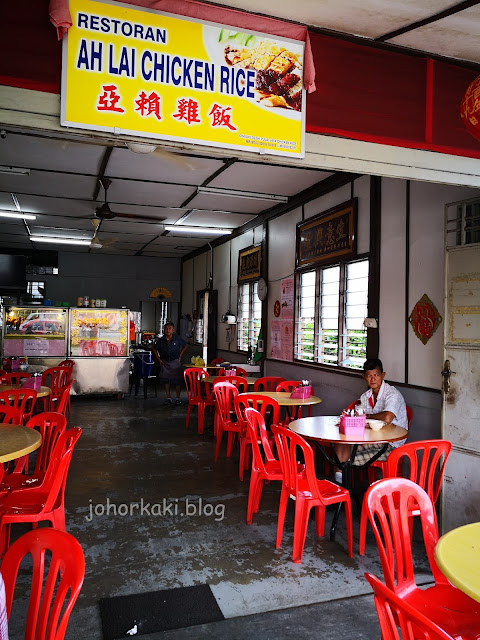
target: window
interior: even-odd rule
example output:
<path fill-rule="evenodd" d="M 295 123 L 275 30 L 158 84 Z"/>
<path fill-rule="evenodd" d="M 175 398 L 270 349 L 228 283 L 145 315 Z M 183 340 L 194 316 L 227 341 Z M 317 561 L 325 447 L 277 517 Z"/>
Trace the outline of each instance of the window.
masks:
<path fill-rule="evenodd" d="M 30 294 L 32 300 L 44 301 L 45 293 L 45 281 L 29 281 L 27 284 L 27 293 Z"/>
<path fill-rule="evenodd" d="M 295 336 L 295 359 L 310 362 L 352 368 L 361 368 L 366 357 L 366 344 L 367 334 L 363 324 L 368 308 L 368 259 L 299 273 L 297 277 L 298 298 L 297 302 Z"/>
<path fill-rule="evenodd" d="M 257 292 L 258 282 L 252 282 L 239 285 L 239 295 L 237 329 L 237 346 L 240 351 L 248 351 L 249 347 L 255 348 L 260 330 L 261 326 L 262 310 L 262 304 L 258 297 Z"/>
<path fill-rule="evenodd" d="M 480 202 L 478 201 L 461 204 L 457 206 L 456 211 L 455 229 L 456 233 L 456 246 L 471 244 L 480 242 Z"/>

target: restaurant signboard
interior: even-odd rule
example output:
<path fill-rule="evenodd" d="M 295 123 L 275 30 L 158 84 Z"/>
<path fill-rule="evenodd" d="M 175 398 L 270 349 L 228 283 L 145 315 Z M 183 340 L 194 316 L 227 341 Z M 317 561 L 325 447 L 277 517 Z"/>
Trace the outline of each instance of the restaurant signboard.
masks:
<path fill-rule="evenodd" d="M 64 38 L 63 49 L 61 107 L 61 124 L 65 126 L 169 140 L 297 157 L 304 156 L 305 96 L 303 85 L 304 42 L 273 37 L 247 30 L 240 32 L 229 27 L 116 2 L 99 2 L 95 0 L 70 0 L 69 5 L 73 24 Z"/>

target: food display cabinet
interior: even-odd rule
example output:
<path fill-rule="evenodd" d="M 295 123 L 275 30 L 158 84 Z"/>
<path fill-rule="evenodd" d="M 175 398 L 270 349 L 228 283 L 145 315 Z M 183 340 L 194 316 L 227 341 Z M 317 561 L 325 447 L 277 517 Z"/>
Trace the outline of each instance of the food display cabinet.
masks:
<path fill-rule="evenodd" d="M 58 307 L 10 307 L 4 311 L 3 342 L 3 357 L 51 358 L 64 359 L 67 355 L 68 308 Z"/>
<path fill-rule="evenodd" d="M 129 334 L 128 329 L 129 313 L 128 309 L 83 308 L 70 309 L 69 340 L 69 356 L 76 361 L 74 376 L 76 381 L 73 386 L 74 393 L 79 395 L 105 393 L 123 394 L 128 392 L 129 382 Z"/>
<path fill-rule="evenodd" d="M 30 368 L 34 365 L 43 369 L 54 366 L 67 357 L 75 360 L 73 394 L 79 395 L 94 394 L 124 394 L 128 392 L 129 384 L 129 311 L 125 309 L 45 307 L 11 307 L 4 310 L 2 352 L 2 357 L 27 357 Z"/>

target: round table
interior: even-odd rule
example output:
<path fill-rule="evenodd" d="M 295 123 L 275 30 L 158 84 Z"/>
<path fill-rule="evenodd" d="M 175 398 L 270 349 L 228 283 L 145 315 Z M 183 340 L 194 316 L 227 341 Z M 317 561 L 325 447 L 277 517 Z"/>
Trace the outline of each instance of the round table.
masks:
<path fill-rule="evenodd" d="M 257 395 L 262 395 L 267 396 L 276 400 L 280 406 L 284 406 L 288 407 L 295 406 L 308 406 L 318 404 L 322 402 L 320 398 L 315 396 L 311 396 L 308 398 L 292 398 L 289 392 L 257 391 L 256 391 L 254 393 Z M 310 418 L 303 418 L 306 419 L 312 419 Z"/>
<path fill-rule="evenodd" d="M 21 426 L 1 423 L 0 426 L 0 463 L 8 462 L 28 454 L 40 447 L 42 440 L 41 434 L 34 429 Z"/>
<path fill-rule="evenodd" d="M 452 530 L 442 536 L 437 543 L 435 550 L 435 559 L 440 569 L 450 582 L 474 600 L 480 603 L 480 522 L 468 524 Z"/>
<path fill-rule="evenodd" d="M 207 383 L 212 384 L 217 381 L 220 380 L 225 381 L 229 381 L 229 376 L 208 376 L 204 378 L 203 377 L 203 381 Z M 258 378 L 250 376 L 238 376 L 247 381 L 248 385 L 254 385 Z"/>
<path fill-rule="evenodd" d="M 51 389 L 47 386 L 41 386 L 40 388 L 36 389 L 37 393 L 37 398 L 48 397 L 51 393 Z M 12 390 L 23 389 L 22 385 L 14 385 L 0 384 L 0 392 Z"/>
<path fill-rule="evenodd" d="M 362 435 L 346 435 L 340 434 L 339 427 L 340 416 L 316 416 L 297 419 L 293 421 L 288 425 L 291 430 L 305 438 L 315 440 L 322 454 L 329 463 L 338 467 L 342 472 L 342 486 L 351 492 L 351 470 L 356 454 L 358 445 L 369 444 L 383 444 L 384 446 L 376 453 L 361 468 L 366 467 L 381 456 L 387 449 L 388 443 L 403 440 L 408 436 L 408 430 L 393 424 L 387 424 L 379 430 L 373 430 L 366 427 Z M 340 462 L 333 447 L 333 456 L 330 456 L 322 445 L 339 443 L 353 445 L 350 457 L 345 462 Z M 336 526 L 341 509 L 343 503 L 339 503 L 331 525 L 330 538 L 334 540 Z"/>
<path fill-rule="evenodd" d="M 366 427 L 363 435 L 350 436 L 340 434 L 339 429 L 339 416 L 317 416 L 298 419 L 289 424 L 289 428 L 306 438 L 313 439 L 323 444 L 339 443 L 356 445 L 377 443 L 384 444 L 405 439 L 408 434 L 407 430 L 403 428 L 393 424 L 386 425 L 381 429 L 377 431 Z"/>

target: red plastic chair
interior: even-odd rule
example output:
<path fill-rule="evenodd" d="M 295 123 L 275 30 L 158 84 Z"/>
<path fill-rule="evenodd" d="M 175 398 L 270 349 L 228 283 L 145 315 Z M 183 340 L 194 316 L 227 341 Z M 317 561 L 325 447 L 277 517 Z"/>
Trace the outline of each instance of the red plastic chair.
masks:
<path fill-rule="evenodd" d="M 386 468 L 387 460 L 375 460 L 368 468 L 368 479 L 370 484 L 376 480 L 377 480 L 377 470 L 380 470 L 382 477 L 386 477 Z M 409 430 L 412 421 L 413 415 L 412 409 L 407 405 L 406 410 Z"/>
<path fill-rule="evenodd" d="M 4 372 L 2 375 L 2 383 L 12 385 L 21 385 L 23 381 L 29 379 L 32 375 L 31 373 L 19 371 L 20 372 Z"/>
<path fill-rule="evenodd" d="M 70 398 L 71 388 L 76 380 L 73 379 L 67 384 L 62 388 L 60 397 L 56 398 L 51 409 L 51 410 L 64 416 L 66 416 L 70 409 Z"/>
<path fill-rule="evenodd" d="M 404 477 L 406 472 L 408 478 L 423 488 L 435 505 L 438 498 L 441 488 L 446 462 L 452 447 L 452 443 L 446 440 L 426 440 L 408 443 L 393 450 L 386 461 L 385 477 Z M 360 526 L 359 551 L 360 555 L 364 555 L 365 545 L 367 517 L 365 509 L 362 509 Z M 412 510 L 412 515 L 419 515 L 417 510 Z"/>
<path fill-rule="evenodd" d="M 16 408 L 21 412 L 21 424 L 25 424 L 32 416 L 37 397 L 37 391 L 33 389 L 23 388 L 1 391 L 0 392 L 0 406 L 8 406 Z"/>
<path fill-rule="evenodd" d="M 434 556 L 434 550 L 438 540 L 438 529 L 432 501 L 426 492 L 417 484 L 405 478 L 388 478 L 376 482 L 370 486 L 365 495 L 364 503 L 370 523 L 374 531 L 386 586 L 405 602 L 422 613 L 452 636 L 466 640 L 478 639 L 480 614 L 480 605 L 449 583 L 436 564 Z M 411 537 L 411 517 L 412 507 L 419 511 L 425 549 L 435 585 L 428 588 L 419 588 L 415 582 Z"/>
<path fill-rule="evenodd" d="M 301 381 L 289 380 L 278 383 L 275 391 L 280 392 L 285 392 L 292 393 L 294 389 L 301 385 Z M 295 407 L 290 407 L 291 413 L 287 413 L 286 417 L 279 423 L 283 426 L 288 426 L 289 422 L 298 419 L 302 417 L 302 411 L 300 406 Z M 311 406 L 309 406 L 309 417 L 311 414 Z"/>
<path fill-rule="evenodd" d="M 78 427 L 73 427 L 65 432 L 58 438 L 45 473 L 43 481 L 40 485 L 31 487 L 21 487 L 20 489 L 11 491 L 0 498 L 0 559 L 9 546 L 11 523 L 30 522 L 36 527 L 39 521 L 49 520 L 53 527 L 65 531 L 64 495 L 69 465 L 75 444 L 80 436 L 82 430 Z"/>
<path fill-rule="evenodd" d="M 315 472 L 314 454 L 310 444 L 300 436 L 287 428 L 273 425 L 272 429 L 274 433 L 284 478 L 280 500 L 277 533 L 276 548 L 280 547 L 282 539 L 286 509 L 289 498 L 295 499 L 295 512 L 292 561 L 297 563 L 301 562 L 306 535 L 310 511 L 315 506 L 316 524 L 316 534 L 320 537 L 324 532 L 326 506 L 344 502 L 346 515 L 348 554 L 353 558 L 352 519 L 351 503 L 349 491 L 328 480 L 317 480 Z M 297 459 L 300 452 L 303 456 L 306 471 L 299 476 Z"/>
<path fill-rule="evenodd" d="M 254 384 L 254 392 L 259 391 L 275 391 L 278 384 L 285 381 L 285 379 L 281 377 L 277 377 L 271 376 L 270 377 L 266 376 L 267 377 L 262 377 L 257 379 Z"/>
<path fill-rule="evenodd" d="M 218 365 L 226 361 L 222 358 L 220 357 L 216 357 L 218 358 L 214 358 L 211 362 L 211 365 L 214 366 Z"/>
<path fill-rule="evenodd" d="M 74 360 L 68 359 L 66 359 L 62 361 L 56 366 L 63 367 L 68 367 L 72 369 L 74 368 L 75 364 L 76 364 Z"/>
<path fill-rule="evenodd" d="M 0 484 L 0 491 L 7 491 L 16 490 L 27 487 L 37 487 L 44 481 L 45 475 L 57 441 L 66 429 L 66 418 L 58 413 L 46 412 L 35 415 L 27 422 L 26 426 L 39 431 L 42 437 L 42 442 L 40 447 L 36 453 L 34 470 L 28 474 L 28 455 L 16 460 L 14 467 L 10 473 L 3 476 L 3 480 Z M 26 459 L 27 464 L 23 464 L 19 461 Z M 26 473 L 22 472 L 26 469 Z"/>
<path fill-rule="evenodd" d="M 280 408 L 278 403 L 275 399 L 253 393 L 247 393 L 236 398 L 236 412 L 242 424 L 242 429 L 240 435 L 240 456 L 239 479 L 243 481 L 244 471 L 248 469 L 250 457 L 250 447 L 252 444 L 250 437 L 250 433 L 247 429 L 245 411 L 248 407 L 253 408 L 261 414 L 264 420 L 268 420 L 269 425 L 274 424 L 278 424 L 280 417 Z"/>
<path fill-rule="evenodd" d="M 247 377 L 248 375 L 247 371 L 240 367 L 236 367 L 236 375 L 238 376 Z"/>
<path fill-rule="evenodd" d="M 28 590 L 30 595 L 24 640 L 64 640 L 70 615 L 80 592 L 84 580 L 85 566 L 84 556 L 81 546 L 73 536 L 65 532 L 52 529 L 42 528 L 26 533 L 13 543 L 4 556 L 1 567 L 1 571 L 5 586 L 7 617 L 10 618 L 16 581 L 20 566 L 25 556 L 29 555 L 33 566 L 31 583 Z"/>
<path fill-rule="evenodd" d="M 374 594 L 374 599 L 380 626 L 382 640 L 454 640 L 452 636 L 436 625 L 424 615 L 399 597 L 372 574 L 365 572 L 365 577 L 372 587 Z M 400 628 L 401 634 L 399 634 L 398 627 Z"/>
<path fill-rule="evenodd" d="M 72 368 L 68 366 L 67 367 L 61 366 L 55 366 L 57 367 L 52 367 L 46 370 L 42 373 L 42 378 L 41 385 L 49 387 L 51 391 L 50 395 L 44 399 L 44 410 L 55 410 L 55 405 L 62 392 L 63 387 L 70 382 L 72 374 Z"/>
<path fill-rule="evenodd" d="M 19 409 L 15 407 L 8 406 L 2 405 L 4 406 L 0 406 L 0 424 L 6 424 L 21 425 L 22 415 Z"/>
<path fill-rule="evenodd" d="M 240 394 L 247 392 L 248 388 L 248 383 L 244 376 L 229 376 L 225 378 L 222 376 L 222 381 L 227 381 L 234 385 L 238 390 Z"/>
<path fill-rule="evenodd" d="M 204 396 L 201 380 L 209 375 L 206 371 L 197 367 L 191 367 L 184 370 L 184 377 L 188 399 L 188 404 L 186 416 L 186 429 L 189 425 L 190 414 L 192 406 L 196 406 L 198 413 L 198 433 L 202 435 L 204 424 L 204 415 L 206 406 L 214 407 L 214 401 L 210 394 L 208 387 L 206 388 Z"/>
<path fill-rule="evenodd" d="M 216 407 L 216 443 L 214 460 L 217 461 L 221 444 L 223 433 L 227 431 L 227 457 L 231 457 L 236 434 L 240 434 L 244 426 L 237 416 L 235 409 L 235 400 L 238 395 L 238 389 L 227 380 L 219 380 L 214 383 L 213 390 L 213 395 Z"/>
<path fill-rule="evenodd" d="M 275 458 L 269 440 L 264 418 L 260 412 L 250 406 L 244 410 L 249 437 L 252 447 L 253 459 L 250 480 L 249 493 L 247 511 L 247 524 L 252 524 L 253 514 L 258 512 L 260 504 L 264 481 L 283 481 L 283 473 L 280 461 Z M 299 464 L 298 471 L 301 474 L 304 470 L 304 466 Z"/>

